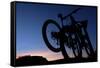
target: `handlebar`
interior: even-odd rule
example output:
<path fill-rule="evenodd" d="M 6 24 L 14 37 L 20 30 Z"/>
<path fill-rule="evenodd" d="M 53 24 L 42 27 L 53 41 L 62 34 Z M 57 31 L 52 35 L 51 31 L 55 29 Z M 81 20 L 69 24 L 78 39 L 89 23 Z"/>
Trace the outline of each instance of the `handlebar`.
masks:
<path fill-rule="evenodd" d="M 57 17 L 59 17 L 64 20 L 65 19 L 75 13 L 82 8 L 78 8 L 76 9 L 66 16 L 64 18 L 61 13 L 57 15 L 59 16 Z"/>

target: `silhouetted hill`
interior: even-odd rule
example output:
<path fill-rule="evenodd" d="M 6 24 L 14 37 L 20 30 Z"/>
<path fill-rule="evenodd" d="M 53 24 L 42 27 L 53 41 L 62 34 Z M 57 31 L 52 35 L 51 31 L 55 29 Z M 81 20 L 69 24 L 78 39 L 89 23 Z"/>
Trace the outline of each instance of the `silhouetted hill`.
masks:
<path fill-rule="evenodd" d="M 18 58 L 16 61 L 16 65 L 19 66 L 34 65 L 36 65 L 47 64 L 48 60 L 47 62 L 47 59 L 41 56 L 25 56 Z"/>
<path fill-rule="evenodd" d="M 62 59 L 51 61 L 49 61 L 45 58 L 41 56 L 25 56 L 21 57 L 17 59 L 16 60 L 16 66 L 23 66 L 36 65 L 42 65 L 55 64 L 59 64 L 70 63 L 74 63 L 87 62 L 93 62 L 97 61 L 97 57 L 96 56 L 85 58 L 78 58 L 80 57 L 74 58 Z"/>

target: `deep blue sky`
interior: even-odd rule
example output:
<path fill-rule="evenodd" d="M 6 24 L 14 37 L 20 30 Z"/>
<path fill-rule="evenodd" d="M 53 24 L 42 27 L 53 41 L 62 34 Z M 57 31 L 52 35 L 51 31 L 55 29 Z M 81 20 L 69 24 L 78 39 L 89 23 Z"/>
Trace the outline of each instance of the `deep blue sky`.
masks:
<path fill-rule="evenodd" d="M 17 32 L 16 37 L 16 44 L 17 54 L 22 53 L 34 51 L 34 52 L 41 51 L 47 51 L 49 50 L 46 46 L 42 36 L 42 27 L 44 23 L 47 19 L 52 19 L 58 22 L 59 24 L 60 22 L 60 21 L 58 17 L 57 16 L 58 13 L 62 13 L 64 16 L 68 14 L 72 11 L 76 9 L 77 8 L 79 8 L 79 6 L 75 6 L 55 5 L 39 4 L 23 3 L 16 3 L 16 34 Z M 94 7 L 80 7 L 83 8 L 76 13 L 72 15 L 76 18 L 75 19 L 80 21 L 82 20 L 86 20 L 86 19 L 88 20 L 88 24 L 87 31 L 88 31 L 91 42 L 95 50 L 96 42 L 96 8 Z M 66 24 L 65 22 L 64 24 Z"/>

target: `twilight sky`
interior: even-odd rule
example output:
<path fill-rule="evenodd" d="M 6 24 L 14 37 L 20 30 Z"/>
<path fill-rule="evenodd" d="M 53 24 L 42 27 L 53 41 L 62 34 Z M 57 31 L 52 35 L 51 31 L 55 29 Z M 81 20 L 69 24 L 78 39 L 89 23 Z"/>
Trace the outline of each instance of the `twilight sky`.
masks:
<path fill-rule="evenodd" d="M 63 58 L 62 54 L 60 52 L 56 53 L 53 52 L 46 47 L 48 46 L 46 46 L 42 36 L 42 27 L 44 23 L 47 19 L 52 19 L 56 21 L 57 23 L 61 24 L 60 21 L 60 20 L 57 16 L 58 13 L 62 13 L 64 16 L 68 14 L 72 11 L 80 7 L 81 8 L 83 8 L 76 13 L 72 15 L 76 18 L 75 19 L 79 21 L 84 20 L 88 20 L 88 25 L 87 29 L 92 45 L 95 51 L 96 43 L 96 7 L 85 7 L 75 6 L 59 5 L 51 5 L 43 4 L 39 5 L 41 4 L 24 3 L 16 3 L 16 55 L 17 55 L 16 57 L 27 55 L 38 56 L 42 56 L 46 58 L 50 61 L 50 60 L 54 60 Z M 68 51 L 69 56 L 73 57 L 73 54 L 71 50 L 66 47 L 67 53 Z M 68 24 L 69 21 L 70 23 L 70 19 L 68 19 L 67 23 L 64 22 L 64 24 Z"/>

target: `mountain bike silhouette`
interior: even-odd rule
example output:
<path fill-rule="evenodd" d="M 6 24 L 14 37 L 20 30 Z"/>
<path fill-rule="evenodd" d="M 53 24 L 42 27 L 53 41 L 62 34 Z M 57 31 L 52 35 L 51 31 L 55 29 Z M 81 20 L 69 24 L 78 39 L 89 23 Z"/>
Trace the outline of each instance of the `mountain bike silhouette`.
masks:
<path fill-rule="evenodd" d="M 42 32 L 43 38 L 46 44 L 49 49 L 55 52 L 62 52 L 62 54 L 64 57 L 64 59 L 70 58 L 66 50 L 65 46 L 66 46 L 71 49 L 72 49 L 73 53 L 76 59 L 76 57 L 77 57 L 81 58 L 82 56 L 82 50 L 84 49 L 86 52 L 88 56 L 90 56 L 94 54 L 94 51 L 91 43 L 89 38 L 87 30 L 86 31 L 88 22 L 87 20 L 81 21 L 76 21 L 72 14 L 74 14 L 82 8 L 77 8 L 79 9 L 76 9 L 66 16 L 62 16 L 62 14 L 58 14 L 58 18 L 60 18 L 61 22 L 61 24 L 59 24 L 55 21 L 51 19 L 46 20 L 43 25 L 42 30 Z M 64 25 L 63 21 L 69 18 L 71 21 L 70 25 Z M 55 47 L 55 45 L 50 43 L 53 43 L 49 41 L 51 40 L 55 41 L 56 39 L 56 45 L 60 47 Z M 46 29 L 52 29 L 50 32 L 46 31 L 48 30 Z M 50 28 L 47 27 L 49 27 L 49 25 L 54 25 Z M 52 28 L 54 28 L 52 27 L 55 26 L 56 28 L 57 29 L 53 29 Z M 56 30 L 57 30 L 58 28 L 58 31 L 53 31 Z M 51 39 L 48 38 L 51 37 Z"/>

